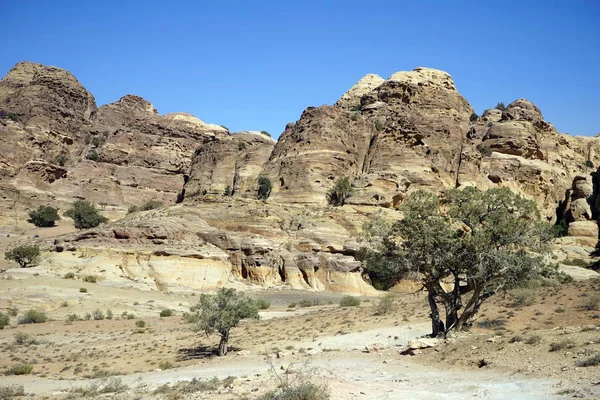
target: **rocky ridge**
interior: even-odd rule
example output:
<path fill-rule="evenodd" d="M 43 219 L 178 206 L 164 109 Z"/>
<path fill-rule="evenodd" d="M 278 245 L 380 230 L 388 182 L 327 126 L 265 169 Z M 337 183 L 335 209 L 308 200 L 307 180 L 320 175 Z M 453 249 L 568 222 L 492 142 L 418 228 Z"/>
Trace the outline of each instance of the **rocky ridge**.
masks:
<path fill-rule="evenodd" d="M 393 217 L 395 209 L 409 192 L 420 188 L 440 192 L 448 188 L 472 185 L 485 189 L 502 185 L 535 200 L 550 222 L 564 221 L 568 234 L 555 242 L 555 258 L 590 261 L 598 238 L 596 172 L 593 166 L 600 164 L 597 139 L 559 134 L 533 103 L 521 98 L 502 110 L 490 109 L 475 121 L 469 121 L 474 109 L 458 91 L 449 73 L 428 68 L 396 73 L 386 80 L 370 73 L 358 82 L 333 106 L 309 107 L 295 123 L 289 124 L 277 142 L 261 132 L 230 133 L 224 128 L 206 123 L 186 113 L 160 115 L 150 102 L 131 94 L 97 109 L 92 95 L 67 71 L 30 63 L 19 63 L 0 82 L 0 133 L 5 143 L 0 151 L 1 229 L 14 234 L 13 223 L 30 208 L 39 204 L 65 205 L 80 197 L 108 207 L 107 215 L 116 222 L 90 230 L 41 241 L 50 252 L 41 266 L 60 275 L 66 268 L 102 275 L 106 284 L 125 285 L 154 290 L 208 289 L 245 282 L 271 286 L 290 285 L 295 288 L 367 294 L 373 292 L 360 262 L 355 259 L 358 232 L 368 215 L 383 211 Z M 326 192 L 340 177 L 349 177 L 356 192 L 341 209 L 326 205 Z M 127 207 L 153 198 L 172 206 L 123 217 Z M 268 177 L 274 186 L 267 202 L 255 201 L 258 176 Z"/>

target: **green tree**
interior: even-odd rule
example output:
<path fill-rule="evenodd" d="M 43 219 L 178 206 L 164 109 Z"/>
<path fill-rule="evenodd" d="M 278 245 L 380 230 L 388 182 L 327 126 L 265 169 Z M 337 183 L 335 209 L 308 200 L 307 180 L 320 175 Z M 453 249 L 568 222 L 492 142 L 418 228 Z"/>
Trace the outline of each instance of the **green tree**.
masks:
<path fill-rule="evenodd" d="M 5 250 L 5 260 L 11 260 L 17 262 L 20 266 L 22 268 L 33 266 L 36 259 L 40 254 L 40 250 L 38 245 L 21 245 L 9 250 Z"/>
<path fill-rule="evenodd" d="M 268 177 L 264 176 L 259 176 L 258 179 L 258 192 L 257 196 L 259 200 L 266 200 L 270 196 L 272 189 L 272 185 L 271 181 Z"/>
<path fill-rule="evenodd" d="M 503 111 L 506 109 L 505 104 L 502 102 L 498 102 L 495 108 L 500 110 Z"/>
<path fill-rule="evenodd" d="M 102 216 L 93 204 L 86 200 L 77 200 L 70 209 L 66 211 L 64 215 L 73 219 L 75 227 L 78 229 L 86 229 L 95 227 L 109 220 L 106 217 Z"/>
<path fill-rule="evenodd" d="M 224 192 L 224 196 L 228 197 L 233 195 L 233 191 L 230 185 L 227 185 Z"/>
<path fill-rule="evenodd" d="M 470 117 L 470 122 L 476 122 L 478 120 L 479 116 L 474 112 L 473 112 Z"/>
<path fill-rule="evenodd" d="M 68 155 L 64 153 L 60 153 L 62 154 L 57 155 L 55 159 L 55 161 L 58 165 L 63 166 L 68 162 Z"/>
<path fill-rule="evenodd" d="M 541 255 L 547 251 L 547 243 L 553 235 L 550 226 L 541 222 L 540 215 L 534 202 L 503 188 L 482 192 L 471 186 L 462 190 L 455 189 L 448 192 L 445 199 L 446 212 L 443 213 L 438 197 L 425 191 L 417 191 L 410 195 L 401 208 L 404 218 L 393 222 L 371 221 L 365 226 L 363 241 L 367 244 L 360 250 L 360 255 L 366 262 L 368 270 L 383 288 L 388 288 L 402 278 L 408 277 L 419 280 L 426 291 L 431 312 L 432 335 L 436 336 L 471 326 L 483 302 L 500 290 L 529 282 L 547 273 Z M 445 313 L 445 321 L 440 316 L 439 306 L 443 306 Z"/>
<path fill-rule="evenodd" d="M 354 190 L 348 178 L 344 177 L 337 180 L 332 188 L 328 191 L 327 196 L 328 203 L 334 206 L 343 206 L 347 198 L 351 197 Z"/>
<path fill-rule="evenodd" d="M 51 227 L 55 225 L 55 221 L 59 219 L 58 213 L 56 209 L 50 206 L 39 206 L 36 210 L 32 210 L 29 214 L 29 222 L 33 223 L 36 227 Z"/>
<path fill-rule="evenodd" d="M 244 319 L 258 319 L 259 317 L 257 304 L 252 300 L 244 295 L 236 293 L 235 289 L 231 289 L 221 288 L 216 295 L 201 294 L 196 310 L 197 323 L 195 329 L 199 331 L 203 331 L 207 334 L 218 333 L 220 336 L 220 342 L 218 348 L 218 352 L 219 356 L 224 356 L 227 352 L 228 341 L 231 329 L 235 327 Z"/>

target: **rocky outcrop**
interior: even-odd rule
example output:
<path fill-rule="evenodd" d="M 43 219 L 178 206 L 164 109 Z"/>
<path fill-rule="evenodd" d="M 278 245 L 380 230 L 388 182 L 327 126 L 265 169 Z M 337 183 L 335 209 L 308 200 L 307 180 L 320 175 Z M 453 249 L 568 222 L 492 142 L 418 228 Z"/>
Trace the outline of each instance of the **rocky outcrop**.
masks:
<path fill-rule="evenodd" d="M 363 95 L 368 93 L 383 83 L 385 80 L 376 74 L 367 74 L 362 78 L 339 99 L 334 105 L 341 108 L 349 110 L 360 108 L 360 101 Z"/>

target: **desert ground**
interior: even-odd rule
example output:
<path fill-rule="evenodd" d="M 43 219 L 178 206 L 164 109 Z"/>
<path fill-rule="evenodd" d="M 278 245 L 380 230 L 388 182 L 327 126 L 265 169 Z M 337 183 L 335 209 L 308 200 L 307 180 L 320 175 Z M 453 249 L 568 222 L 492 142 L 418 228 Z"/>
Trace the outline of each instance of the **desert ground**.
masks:
<path fill-rule="evenodd" d="M 34 368 L 29 375 L 0 375 L 0 387 L 23 388 L 26 398 L 77 398 L 254 399 L 275 388 L 284 380 L 305 380 L 328 385 L 333 399 L 428 399 L 433 398 L 456 399 L 472 398 L 503 399 L 599 398 L 600 394 L 600 366 L 577 366 L 600 352 L 600 313 L 593 304 L 600 289 L 600 280 L 591 280 L 571 283 L 562 286 L 523 290 L 493 297 L 484 307 L 472 331 L 441 340 L 435 347 L 414 350 L 402 355 L 409 341 L 426 335 L 430 330 L 426 297 L 406 291 L 395 292 L 393 308 L 387 313 L 377 313 L 380 297 L 363 298 L 359 307 L 343 307 L 339 305 L 340 294 L 291 290 L 284 287 L 264 289 L 254 284 L 243 287 L 251 297 L 266 299 L 272 304 L 262 312 L 260 321 L 248 321 L 232 330 L 229 353 L 223 358 L 213 354 L 219 337 L 193 331 L 182 315 L 197 303 L 198 293 L 165 293 L 107 286 L 100 279 L 97 283 L 85 282 L 79 277 L 68 279 L 33 268 L 11 268 L 0 276 L 0 310 L 12 312 L 11 325 L 0 331 L 0 369 L 6 372 L 15 365 L 28 364 Z M 36 324 L 18 324 L 18 318 L 28 309 L 44 309 L 50 318 L 48 322 Z M 162 309 L 173 309 L 173 316 L 160 318 L 159 314 Z M 194 378 L 198 384 L 184 386 Z M 106 319 L 108 309 L 113 319 Z"/>

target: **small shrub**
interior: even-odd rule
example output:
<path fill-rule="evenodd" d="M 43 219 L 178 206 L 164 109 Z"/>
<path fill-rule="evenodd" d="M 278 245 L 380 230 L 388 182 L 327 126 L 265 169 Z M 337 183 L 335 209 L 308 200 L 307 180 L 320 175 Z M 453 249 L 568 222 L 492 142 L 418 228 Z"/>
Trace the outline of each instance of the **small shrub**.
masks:
<path fill-rule="evenodd" d="M 95 311 L 94 309 L 92 316 L 94 320 L 104 320 L 105 317 L 103 312 L 101 310 L 97 309 Z"/>
<path fill-rule="evenodd" d="M 83 318 L 84 320 L 88 321 L 92 319 L 92 314 L 88 312 L 88 313 L 85 314 Z"/>
<path fill-rule="evenodd" d="M 477 145 L 476 148 L 482 156 L 487 157 L 491 156 L 492 155 L 492 151 L 490 147 L 482 143 L 481 143 Z"/>
<path fill-rule="evenodd" d="M 351 109 L 351 111 L 358 112 L 356 111 L 361 111 L 362 107 L 362 104 L 360 104 L 353 106 Z"/>
<path fill-rule="evenodd" d="M 264 400 L 330 400 L 330 393 L 328 387 L 325 385 L 319 385 L 308 382 L 301 382 L 295 385 L 285 385 L 281 388 L 269 392 L 264 395 Z"/>
<path fill-rule="evenodd" d="M 61 166 L 65 166 L 65 165 L 68 161 L 68 155 L 64 153 L 62 153 L 57 156 L 56 156 L 55 160 L 56 164 L 60 165 Z"/>
<path fill-rule="evenodd" d="M 47 322 L 48 318 L 45 312 L 39 310 L 33 309 L 29 309 L 25 314 L 25 315 L 19 318 L 19 324 L 27 324 L 42 323 Z"/>
<path fill-rule="evenodd" d="M 387 314 L 393 309 L 394 303 L 395 298 L 393 294 L 389 293 L 387 293 L 382 297 L 380 298 L 374 308 L 375 310 L 375 314 L 378 315 L 383 315 Z"/>
<path fill-rule="evenodd" d="M 146 322 L 143 320 L 137 320 L 135 323 L 136 327 L 141 328 L 147 327 L 146 326 Z"/>
<path fill-rule="evenodd" d="M 600 354 L 597 354 L 589 358 L 582 360 L 578 360 L 576 363 L 577 366 L 581 367 L 600 366 Z"/>
<path fill-rule="evenodd" d="M 93 275 L 88 275 L 83 278 L 84 283 L 85 282 L 92 283 L 97 283 L 97 276 Z"/>
<path fill-rule="evenodd" d="M 588 311 L 595 311 L 600 309 L 600 295 L 592 295 L 587 297 L 583 305 L 583 308 Z"/>
<path fill-rule="evenodd" d="M 70 272 L 66 273 L 63 277 L 63 279 L 75 279 L 75 273 L 73 272 Z"/>
<path fill-rule="evenodd" d="M 470 122 L 476 122 L 479 118 L 479 116 L 474 112 L 473 112 L 470 117 Z"/>
<path fill-rule="evenodd" d="M 189 323 L 189 324 L 193 323 L 197 323 L 199 320 L 199 319 L 198 315 L 194 313 L 190 313 L 184 312 L 182 316 L 183 319 L 185 323 Z"/>
<path fill-rule="evenodd" d="M 32 372 L 33 368 L 33 366 L 29 364 L 21 363 L 22 364 L 18 364 L 14 365 L 6 370 L 5 375 L 28 375 Z"/>
<path fill-rule="evenodd" d="M 18 114 L 10 112 L 8 112 L 7 114 L 6 112 L 6 117 L 13 121 L 14 122 L 18 122 L 19 120 Z"/>
<path fill-rule="evenodd" d="M 17 345 L 24 345 L 26 346 L 31 345 L 38 344 L 38 342 L 35 338 L 28 334 L 23 332 L 18 332 L 14 334 L 14 343 Z"/>
<path fill-rule="evenodd" d="M 271 137 L 270 133 L 266 131 L 262 130 L 264 131 L 261 131 L 261 135 L 262 134 L 266 136 Z"/>
<path fill-rule="evenodd" d="M 498 102 L 495 108 L 500 110 L 503 111 L 506 109 L 505 104 L 502 102 Z"/>
<path fill-rule="evenodd" d="M 17 262 L 20 266 L 22 268 L 33 266 L 37 257 L 39 256 L 40 250 L 38 245 L 21 245 L 11 249 L 5 251 L 5 260 L 11 260 Z"/>
<path fill-rule="evenodd" d="M 374 126 L 377 131 L 382 131 L 384 126 L 383 125 L 382 121 L 378 119 L 377 118 L 374 122 Z"/>
<path fill-rule="evenodd" d="M 555 342 L 551 343 L 549 352 L 553 352 L 565 349 L 570 349 L 574 347 L 574 344 L 572 340 L 563 340 L 559 342 Z"/>
<path fill-rule="evenodd" d="M 109 320 L 112 320 L 113 318 L 113 314 L 112 310 L 108 309 L 107 310 L 105 314 L 105 318 Z"/>
<path fill-rule="evenodd" d="M 541 340 L 541 336 L 537 335 L 533 335 L 526 339 L 525 343 L 529 345 L 533 345 L 538 344 Z"/>
<path fill-rule="evenodd" d="M 70 322 L 77 321 L 81 320 L 81 316 L 80 318 L 79 315 L 75 314 L 69 314 L 67 317 L 67 322 Z"/>
<path fill-rule="evenodd" d="M 590 168 L 594 168 L 594 163 L 590 160 L 586 160 L 585 165 L 586 167 Z"/>
<path fill-rule="evenodd" d="M 233 192 L 231 186 L 229 185 L 227 185 L 224 192 L 224 196 L 232 196 Z"/>
<path fill-rule="evenodd" d="M 175 367 L 174 364 L 169 361 L 163 361 L 159 363 L 159 368 L 162 370 L 166 370 L 171 369 Z"/>
<path fill-rule="evenodd" d="M 29 214 L 29 218 L 28 222 L 33 223 L 37 227 L 51 227 L 55 225 L 55 221 L 59 219 L 57 209 L 50 206 L 39 206 L 36 210 L 32 210 Z"/>
<path fill-rule="evenodd" d="M 484 320 L 480 321 L 476 324 L 481 328 L 488 329 L 494 329 L 503 328 L 505 324 L 505 320 L 501 319 L 486 319 Z"/>
<path fill-rule="evenodd" d="M 16 317 L 18 315 L 19 309 L 15 306 L 13 306 L 8 308 L 8 315 L 11 316 Z"/>
<path fill-rule="evenodd" d="M 87 293 L 88 291 L 88 289 L 84 287 L 81 287 L 79 290 L 80 293 Z"/>
<path fill-rule="evenodd" d="M 512 307 L 518 307 L 529 306 L 534 304 L 536 297 L 536 293 L 534 289 L 528 288 L 518 288 L 520 289 L 515 289 L 509 292 L 510 295 L 513 300 Z"/>
<path fill-rule="evenodd" d="M 271 307 L 271 303 L 269 300 L 262 298 L 255 301 L 257 306 L 260 310 L 265 310 Z"/>
<path fill-rule="evenodd" d="M 297 305 L 297 303 L 290 303 L 288 306 L 288 308 L 295 308 Z"/>
<path fill-rule="evenodd" d="M 258 179 L 258 191 L 257 196 L 259 200 L 264 200 L 268 199 L 271 193 L 272 189 L 272 185 L 271 180 L 267 177 L 263 176 L 259 176 Z"/>
<path fill-rule="evenodd" d="M 240 140 L 239 142 L 238 140 L 238 150 L 241 151 L 246 149 L 246 145 L 245 142 L 244 142 Z"/>
<path fill-rule="evenodd" d="M 160 317 L 169 317 L 173 315 L 173 310 L 169 309 L 164 309 L 160 311 Z"/>
<path fill-rule="evenodd" d="M 20 397 L 25 396 L 25 391 L 23 385 L 13 385 L 9 386 L 0 386 L 0 399 L 3 400 L 11 400 L 16 397 Z"/>
<path fill-rule="evenodd" d="M 339 303 L 341 307 L 351 307 L 358 306 L 361 304 L 361 300 L 359 298 L 352 296 L 343 296 L 340 301 L 340 303 Z"/>
<path fill-rule="evenodd" d="M 572 266 L 576 266 L 584 268 L 589 268 L 594 264 L 589 262 L 582 259 L 573 259 L 567 258 L 561 263 L 563 264 Z"/>
<path fill-rule="evenodd" d="M 329 204 L 335 206 L 343 206 L 346 200 L 351 197 L 354 190 L 348 178 L 344 177 L 337 180 L 332 188 L 331 187 L 326 196 Z"/>
<path fill-rule="evenodd" d="M 4 327 L 9 325 L 10 323 L 10 318 L 7 314 L 0 312 L 0 330 L 4 329 Z"/>
<path fill-rule="evenodd" d="M 98 162 L 99 156 L 96 150 L 94 149 L 93 149 L 86 155 L 86 159 L 96 162 L 97 160 Z"/>

